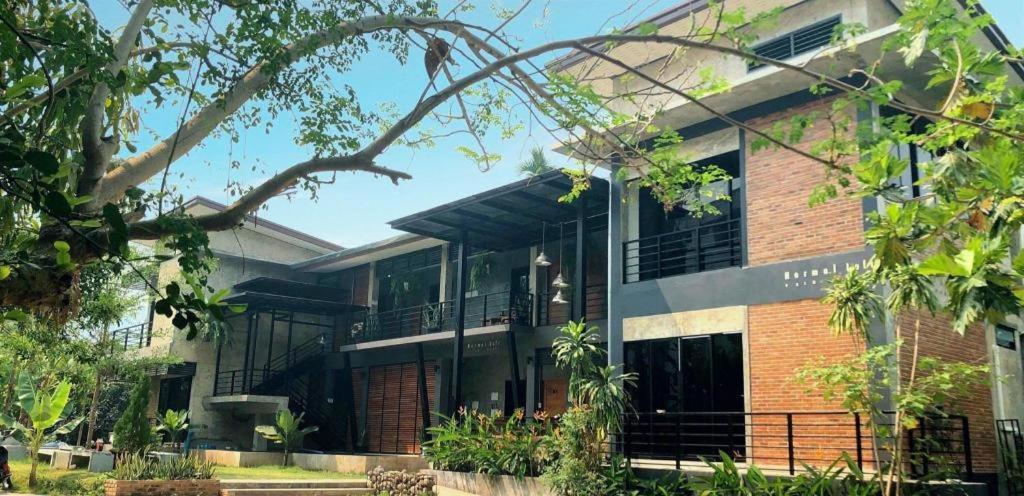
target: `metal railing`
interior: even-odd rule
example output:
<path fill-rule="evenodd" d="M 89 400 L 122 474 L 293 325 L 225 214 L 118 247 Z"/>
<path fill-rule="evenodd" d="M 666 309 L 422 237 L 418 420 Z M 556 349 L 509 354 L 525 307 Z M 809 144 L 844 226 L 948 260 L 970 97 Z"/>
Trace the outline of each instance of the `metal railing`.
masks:
<path fill-rule="evenodd" d="M 574 297 L 573 287 L 562 289 L 563 296 L 570 304 L 556 304 L 551 301 L 555 293 L 554 289 L 538 293 L 537 297 L 538 315 L 538 326 L 543 326 L 563 324 L 568 322 L 571 314 L 571 303 Z M 601 283 L 588 285 L 585 294 L 585 316 L 587 322 L 607 318 L 607 284 Z"/>
<path fill-rule="evenodd" d="M 740 218 L 705 224 L 695 228 L 630 240 L 623 243 L 623 282 L 628 283 L 736 266 L 742 263 L 742 242 Z"/>
<path fill-rule="evenodd" d="M 453 330 L 455 326 L 453 301 L 440 302 L 376 313 L 358 312 L 354 315 L 348 332 L 344 337 L 344 344 L 350 344 L 421 335 Z M 472 328 L 508 324 L 530 325 L 530 317 L 532 310 L 532 296 L 527 293 L 513 293 L 509 291 L 502 291 L 465 298 L 465 328 Z"/>
<path fill-rule="evenodd" d="M 225 395 L 246 394 L 251 393 L 265 382 L 299 364 L 308 358 L 322 355 L 330 349 L 330 343 L 327 335 L 321 334 L 295 346 L 285 352 L 274 357 L 262 367 L 251 367 L 247 369 L 240 369 L 221 371 L 215 375 L 214 396 Z"/>
<path fill-rule="evenodd" d="M 111 341 L 113 346 L 125 350 L 139 349 L 150 346 L 152 341 L 152 321 L 116 329 L 111 332 Z"/>
<path fill-rule="evenodd" d="M 737 462 L 755 464 L 761 468 L 781 470 L 792 475 L 806 465 L 816 467 L 827 466 L 846 453 L 863 469 L 872 470 L 875 461 L 872 452 L 872 435 L 866 417 L 846 412 L 780 412 L 760 413 L 738 412 L 672 412 L 632 413 L 624 416 L 621 430 L 612 437 L 611 446 L 630 460 L 644 459 L 673 461 L 678 470 L 684 462 L 721 459 L 720 454 L 724 452 Z M 961 474 L 970 479 L 973 475 L 968 419 L 962 415 L 920 419 L 918 428 L 907 431 L 903 443 L 908 473 L 918 476 L 929 474 Z M 891 427 L 892 415 L 888 413 L 878 423 Z"/>
<path fill-rule="evenodd" d="M 996 423 L 1001 461 L 1001 467 L 1003 478 L 1006 482 L 1008 496 L 1024 496 L 1024 436 L 1018 419 L 998 419 Z"/>

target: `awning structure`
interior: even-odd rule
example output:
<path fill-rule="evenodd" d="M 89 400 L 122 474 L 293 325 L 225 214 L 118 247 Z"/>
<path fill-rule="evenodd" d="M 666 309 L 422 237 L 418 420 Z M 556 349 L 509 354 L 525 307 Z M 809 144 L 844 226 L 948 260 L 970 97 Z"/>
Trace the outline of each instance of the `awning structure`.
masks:
<path fill-rule="evenodd" d="M 364 306 L 348 304 L 348 292 L 338 288 L 267 277 L 260 277 L 237 284 L 233 287 L 234 293 L 224 300 L 229 303 L 245 304 L 263 309 L 270 309 L 318 314 L 340 314 L 365 309 Z"/>
<path fill-rule="evenodd" d="M 538 243 L 541 239 L 543 226 L 547 224 L 549 240 L 554 233 L 551 229 L 561 224 L 576 221 L 581 205 L 589 218 L 607 213 L 608 199 L 608 183 L 603 179 L 592 176 L 589 190 L 573 203 L 562 203 L 557 200 L 571 190 L 572 180 L 561 171 L 551 171 L 392 221 L 388 224 L 395 229 L 452 242 L 460 242 L 460 232 L 465 230 L 468 246 L 501 251 Z M 566 234 L 572 233 L 572 224 L 566 224 Z"/>

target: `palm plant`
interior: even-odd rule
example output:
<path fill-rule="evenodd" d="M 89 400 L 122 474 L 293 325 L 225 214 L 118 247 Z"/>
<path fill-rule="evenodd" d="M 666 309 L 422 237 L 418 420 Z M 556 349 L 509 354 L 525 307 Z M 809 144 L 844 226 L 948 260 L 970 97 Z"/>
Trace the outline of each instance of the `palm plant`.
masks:
<path fill-rule="evenodd" d="M 532 149 L 530 158 L 519 165 L 520 173 L 525 176 L 532 177 L 551 171 L 555 169 L 546 158 L 543 148 L 538 146 Z"/>
<path fill-rule="evenodd" d="M 189 411 L 185 410 L 177 411 L 169 409 L 161 416 L 157 419 L 159 424 L 157 428 L 158 432 L 166 433 L 175 449 L 179 448 L 179 435 L 187 431 L 189 425 L 188 421 Z"/>
<path fill-rule="evenodd" d="M 27 425 L 5 414 L 0 413 L 0 424 L 14 429 L 17 435 L 27 443 L 30 454 L 31 466 L 29 477 L 29 487 L 36 487 L 37 478 L 38 452 L 44 443 L 72 431 L 83 421 L 83 416 L 66 421 L 65 414 L 72 386 L 66 381 L 61 382 L 49 390 L 37 389 L 30 374 L 22 370 L 18 377 L 16 387 L 16 405 L 23 411 L 23 418 L 28 420 Z"/>
<path fill-rule="evenodd" d="M 256 432 L 265 439 L 271 442 L 281 444 L 284 450 L 283 466 L 288 466 L 290 462 L 290 453 L 300 448 L 306 435 L 318 431 L 318 426 L 300 427 L 304 414 L 294 416 L 291 411 L 285 409 L 277 412 L 274 425 L 261 425 L 256 427 Z"/>

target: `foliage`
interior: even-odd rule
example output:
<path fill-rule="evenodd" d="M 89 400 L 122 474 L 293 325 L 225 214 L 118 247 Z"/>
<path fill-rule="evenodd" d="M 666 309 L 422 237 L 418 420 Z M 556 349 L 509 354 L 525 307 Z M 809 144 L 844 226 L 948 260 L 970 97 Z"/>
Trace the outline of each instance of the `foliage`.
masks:
<path fill-rule="evenodd" d="M 543 147 L 535 147 L 530 150 L 530 158 L 520 163 L 519 168 L 520 174 L 529 177 L 534 177 L 556 169 L 547 158 Z"/>
<path fill-rule="evenodd" d="M 290 463 L 290 453 L 301 448 L 306 435 L 318 431 L 318 426 L 300 427 L 304 414 L 294 416 L 289 410 L 285 409 L 277 412 L 274 425 L 261 425 L 256 427 L 256 433 L 271 442 L 279 444 L 284 448 L 283 465 L 287 467 Z"/>
<path fill-rule="evenodd" d="M 600 343 L 599 329 L 582 322 L 571 321 L 560 329 L 561 335 L 554 340 L 552 351 L 557 366 L 567 371 L 570 377 L 568 395 L 571 402 L 576 405 L 588 407 L 597 421 L 598 437 L 619 427 L 622 415 L 629 406 L 627 388 L 636 381 L 636 373 L 620 373 L 621 366 L 606 366 L 600 365 L 607 353 Z"/>
<path fill-rule="evenodd" d="M 115 449 L 124 454 L 134 454 L 141 453 L 147 449 L 152 442 L 152 433 L 147 415 L 150 387 L 150 381 L 148 377 L 142 377 L 137 382 L 132 391 L 128 405 L 115 425 L 113 433 L 114 437 L 113 441 Z"/>
<path fill-rule="evenodd" d="M 604 494 L 605 482 L 601 476 L 603 459 L 600 447 L 594 437 L 599 422 L 593 410 L 586 406 L 574 406 L 561 416 L 558 428 L 554 433 L 552 441 L 553 450 L 556 454 L 555 459 L 548 470 L 544 472 L 542 479 L 558 496 L 580 496 Z"/>
<path fill-rule="evenodd" d="M 16 435 L 27 445 L 32 464 L 29 480 L 29 487 L 35 487 L 37 482 L 36 475 L 39 451 L 43 444 L 59 435 L 69 433 L 81 422 L 83 418 L 66 419 L 66 410 L 71 390 L 70 382 L 62 382 L 48 389 L 37 388 L 31 375 L 23 371 L 17 379 L 16 392 L 16 404 L 21 411 L 21 417 L 28 421 L 24 423 L 6 414 L 0 412 L 0 425 L 14 429 Z"/>
<path fill-rule="evenodd" d="M 31 490 L 34 494 L 61 496 L 71 495 L 80 496 L 104 496 L 104 482 L 107 478 L 106 474 L 100 474 L 83 470 L 69 470 L 53 469 L 44 464 L 38 467 L 36 487 Z M 28 475 L 31 469 L 31 462 L 27 459 L 9 462 L 16 488 L 25 488 L 28 484 Z"/>
<path fill-rule="evenodd" d="M 803 465 L 803 471 L 793 478 L 769 477 L 754 465 L 741 470 L 733 459 L 723 452 L 719 452 L 720 462 L 704 461 L 710 470 L 708 475 L 697 476 L 687 485 L 694 494 L 700 496 L 726 494 L 733 496 L 876 496 L 880 494 L 879 486 L 875 480 L 877 476 L 868 477 L 848 454 L 844 454 L 825 468 L 820 469 L 807 465 Z"/>
<path fill-rule="evenodd" d="M 552 428 L 550 423 L 543 419 L 525 419 L 522 411 L 518 410 L 508 419 L 498 414 L 486 415 L 482 413 L 460 410 L 454 417 L 442 418 L 441 424 L 429 428 L 430 439 L 423 443 L 424 457 L 440 470 L 484 473 L 489 475 L 538 476 L 550 462 L 552 455 L 548 437 Z"/>
<path fill-rule="evenodd" d="M 188 418 L 190 412 L 186 410 L 176 411 L 168 409 L 163 415 L 157 418 L 158 424 L 158 431 L 167 434 L 171 443 L 177 446 L 181 435 L 187 431 L 189 427 Z"/>
<path fill-rule="evenodd" d="M 150 458 L 146 453 L 131 453 L 118 458 L 118 463 L 111 475 L 111 479 L 120 480 L 204 480 L 217 478 L 214 462 L 200 460 L 197 456 L 193 455 L 176 457 L 161 461 Z"/>

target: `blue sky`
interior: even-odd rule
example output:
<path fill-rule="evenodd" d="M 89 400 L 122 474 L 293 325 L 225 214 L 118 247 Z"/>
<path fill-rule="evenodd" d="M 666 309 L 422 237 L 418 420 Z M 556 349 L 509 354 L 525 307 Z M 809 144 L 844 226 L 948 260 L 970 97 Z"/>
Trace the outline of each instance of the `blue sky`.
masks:
<path fill-rule="evenodd" d="M 549 147 L 553 141 L 541 128 L 527 129 L 511 140 L 489 140 L 488 150 L 502 155 L 503 160 L 487 172 L 480 172 L 473 163 L 454 150 L 469 137 L 439 141 L 435 148 L 414 151 L 398 148 L 387 151 L 379 163 L 410 173 L 414 179 L 395 186 L 388 181 L 363 174 L 339 175 L 335 184 L 322 187 L 316 202 L 300 191 L 291 199 L 274 198 L 258 215 L 345 246 L 355 246 L 395 234 L 385 222 L 516 180 L 520 163 L 534 146 Z M 173 166 L 173 174 L 182 174 L 181 189 L 188 196 L 199 194 L 224 203 L 232 200 L 223 189 L 229 179 L 253 185 L 276 171 L 311 157 L 311 152 L 292 143 L 295 126 L 291 116 L 280 116 L 269 136 L 261 128 L 244 132 L 236 145 L 225 139 L 210 139 L 203 148 L 196 149 Z M 592 34 L 625 25 L 671 6 L 680 0 L 640 0 L 630 12 L 621 15 L 625 2 L 606 0 L 555 0 L 534 3 L 517 21 L 512 31 L 522 36 L 519 46 L 530 46 L 548 41 Z M 409 109 L 419 96 L 425 82 L 419 53 L 412 56 L 409 65 L 402 67 L 389 56 L 376 53 L 342 78 L 357 90 L 364 106 L 393 101 L 401 110 Z M 1016 46 L 1024 43 L 1024 0 L 981 0 Z M 168 135 L 179 118 L 180 106 L 166 106 L 161 110 L 144 113 L 143 123 L 149 128 L 143 135 Z M 118 0 L 99 0 L 95 9 L 109 26 L 120 26 L 127 14 Z M 485 0 L 465 20 L 491 26 L 495 24 L 489 1 Z M 226 165 L 232 159 L 242 161 L 243 168 L 229 171 Z M 509 8 L 520 6 L 519 0 L 501 0 L 496 3 Z M 254 172 L 244 165 L 257 161 L 261 170 Z M 142 138 L 140 148 L 151 144 Z M 454 2 L 442 0 L 443 6 Z"/>

